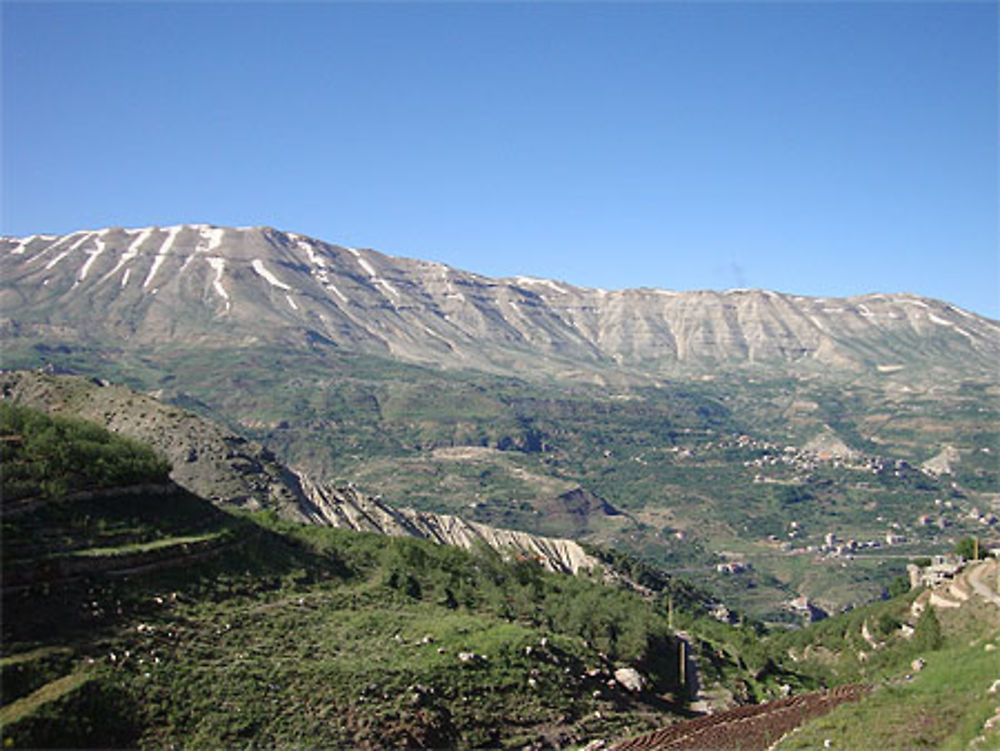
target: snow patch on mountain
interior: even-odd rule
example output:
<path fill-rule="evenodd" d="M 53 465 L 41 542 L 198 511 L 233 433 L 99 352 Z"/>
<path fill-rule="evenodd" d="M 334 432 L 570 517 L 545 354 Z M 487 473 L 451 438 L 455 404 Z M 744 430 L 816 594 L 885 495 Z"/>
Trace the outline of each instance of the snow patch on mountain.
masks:
<path fill-rule="evenodd" d="M 91 251 L 88 258 L 80 270 L 77 279 L 77 283 L 84 281 L 86 278 L 92 265 L 97 258 L 106 251 L 107 247 L 106 242 L 102 238 L 109 230 L 104 230 L 95 236 L 95 250 Z"/>
<path fill-rule="evenodd" d="M 46 264 L 45 269 L 50 270 L 68 255 L 71 251 L 71 249 L 68 249 L 58 254 L 54 257 Z"/>
<path fill-rule="evenodd" d="M 11 251 L 11 255 L 20 255 L 24 254 L 28 246 L 40 236 L 37 235 L 31 235 L 21 240 Z"/>
<path fill-rule="evenodd" d="M 141 230 L 125 230 L 126 234 L 138 234 L 137 238 L 131 242 L 125 251 L 119 258 L 115 266 L 101 279 L 104 281 L 112 277 L 128 263 L 137 256 L 141 247 L 149 238 L 152 234 L 153 228 L 146 228 Z M 130 269 L 126 269 L 126 271 L 121 282 L 122 287 L 126 286 L 130 273 Z"/>
<path fill-rule="evenodd" d="M 283 290 L 292 290 L 290 286 L 281 281 L 265 267 L 262 259 L 253 259 L 251 266 L 256 273 L 267 281 L 270 285 Z"/>
<path fill-rule="evenodd" d="M 154 257 L 153 263 L 142 286 L 145 289 L 149 288 L 159 268 L 162 264 L 174 243 L 183 226 L 175 226 L 167 229 L 168 234 L 159 251 Z"/>
<path fill-rule="evenodd" d="M 198 249 L 207 252 L 211 252 L 219 248 L 222 244 L 225 234 L 225 230 L 221 228 L 203 228 L 200 233 L 204 243 L 199 245 Z"/>
<path fill-rule="evenodd" d="M 378 276 L 376 271 L 367 260 L 363 258 L 359 250 L 349 247 L 344 248 L 353 255 L 357 260 L 359 264 L 368 274 L 373 285 L 382 286 L 397 299 L 401 297 L 397 289 L 391 285 L 388 281 Z"/>
<path fill-rule="evenodd" d="M 225 303 L 225 308 L 228 313 L 231 307 L 230 295 L 222 283 L 223 275 L 225 271 L 225 259 L 217 256 L 211 256 L 206 259 L 215 272 L 215 276 L 212 283 L 215 290 L 223 299 Z"/>
<path fill-rule="evenodd" d="M 569 294 L 568 290 L 551 280 L 538 278 L 527 276 L 519 276 L 515 278 L 515 282 L 522 285 L 537 286 L 545 286 L 560 294 Z"/>
<path fill-rule="evenodd" d="M 324 288 L 331 291 L 345 303 L 349 301 L 346 295 L 342 292 L 331 282 L 324 283 Z"/>

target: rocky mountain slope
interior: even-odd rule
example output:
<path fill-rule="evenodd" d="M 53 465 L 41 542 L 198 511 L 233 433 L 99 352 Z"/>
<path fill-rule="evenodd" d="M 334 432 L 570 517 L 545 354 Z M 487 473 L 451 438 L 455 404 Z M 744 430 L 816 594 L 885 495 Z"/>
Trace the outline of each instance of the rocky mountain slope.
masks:
<path fill-rule="evenodd" d="M 280 464 L 267 449 L 187 411 L 161 403 L 149 396 L 102 380 L 18 371 L 0 372 L 0 395 L 6 400 L 57 414 L 64 414 L 90 420 L 150 446 L 167 458 L 172 465 L 171 480 L 200 497 L 252 509 L 275 508 L 287 516 L 304 521 L 316 515 L 316 511 L 303 490 L 296 475 Z"/>
<path fill-rule="evenodd" d="M 609 291 L 532 278 L 493 279 L 430 262 L 390 257 L 374 251 L 343 247 L 267 227 L 221 228 L 205 224 L 133 229 L 112 228 L 66 235 L 0 239 L 0 319 L 4 336 L 48 341 L 107 341 L 133 348 L 179 343 L 204 347 L 278 343 L 293 347 L 327 347 L 454 367 L 567 376 L 622 370 L 653 377 L 731 367 L 768 367 L 807 372 L 942 374 L 948 372 L 991 373 L 1000 355 L 1000 324 L 940 301 L 904 294 L 872 294 L 843 299 L 812 298 L 761 290 L 677 292 L 651 289 Z"/>
<path fill-rule="evenodd" d="M 236 505 L 253 509 L 272 508 L 294 520 L 399 537 L 414 537 L 470 549 L 482 544 L 496 550 L 537 561 L 550 571 L 574 573 L 601 567 L 577 542 L 498 528 L 449 515 L 394 508 L 378 498 L 366 497 L 352 487 L 333 489 L 281 465 L 269 450 L 198 416 L 122 386 L 76 377 L 16 371 L 0 373 L 0 393 L 3 399 L 52 412 L 85 418 L 149 445 L 167 457 L 172 463 L 171 479 L 186 490 L 225 505 Z"/>
<path fill-rule="evenodd" d="M 516 556 L 539 562 L 546 570 L 575 574 L 586 569 L 596 570 L 601 568 L 599 561 L 588 553 L 575 541 L 529 534 L 521 531 L 503 529 L 467 520 L 451 515 L 405 509 L 395 509 L 376 497 L 366 497 L 352 487 L 334 490 L 311 483 L 306 477 L 303 483 L 310 497 L 319 509 L 323 522 L 336 527 L 402 537 L 408 536 L 431 540 L 435 543 L 453 545 L 469 550 L 482 543 L 497 551 L 513 551 Z"/>

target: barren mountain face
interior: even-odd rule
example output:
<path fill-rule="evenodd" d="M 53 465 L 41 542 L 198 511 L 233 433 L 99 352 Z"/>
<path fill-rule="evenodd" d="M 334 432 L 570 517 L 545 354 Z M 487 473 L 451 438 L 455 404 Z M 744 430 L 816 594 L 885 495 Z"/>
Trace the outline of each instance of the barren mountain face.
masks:
<path fill-rule="evenodd" d="M 374 251 L 343 247 L 268 228 L 220 228 L 204 225 L 85 231 L 69 235 L 0 239 L 0 313 L 8 333 L 115 340 L 133 347 L 174 342 L 205 347 L 278 343 L 293 347 L 329 347 L 448 367 L 481 369 L 505 374 L 575 376 L 585 373 L 625 372 L 650 378 L 713 372 L 720 368 L 782 369 L 790 372 L 913 373 L 914 377 L 951 372 L 989 373 L 1000 357 L 1000 324 L 943 302 L 904 294 L 873 294 L 843 299 L 812 298 L 761 290 L 677 292 L 649 289 L 610 291 L 533 278 L 493 279 L 429 262 L 390 257 Z"/>

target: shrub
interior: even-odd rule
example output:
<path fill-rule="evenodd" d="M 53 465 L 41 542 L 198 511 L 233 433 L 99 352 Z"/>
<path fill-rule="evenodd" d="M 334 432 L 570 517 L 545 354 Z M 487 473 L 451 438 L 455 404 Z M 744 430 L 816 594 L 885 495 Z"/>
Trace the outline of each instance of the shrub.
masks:
<path fill-rule="evenodd" d="M 14 500 L 35 495 L 55 498 L 78 490 L 166 481 L 170 470 L 170 463 L 142 444 L 112 433 L 97 425 L 80 419 L 48 415 L 40 411 L 17 405 L 0 403 L 0 432 L 2 452 L 2 488 L 5 499 Z"/>

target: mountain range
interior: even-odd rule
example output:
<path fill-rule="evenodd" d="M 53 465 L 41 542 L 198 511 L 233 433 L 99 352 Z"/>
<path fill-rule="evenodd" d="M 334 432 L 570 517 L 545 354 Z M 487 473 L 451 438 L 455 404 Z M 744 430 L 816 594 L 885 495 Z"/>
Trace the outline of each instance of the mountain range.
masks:
<path fill-rule="evenodd" d="M 494 279 L 432 262 L 391 257 L 372 250 L 347 247 L 265 227 L 224 228 L 207 225 L 180 225 L 170 227 L 122 228 L 0 239 L 0 315 L 4 335 L 115 342 L 133 347 L 180 344 L 205 348 L 269 342 L 292 348 L 331 348 L 453 368 L 600 380 L 624 375 L 650 380 L 736 368 L 802 373 L 905 374 L 913 378 L 992 373 L 1000 357 L 1000 323 L 948 303 L 909 294 L 869 294 L 837 300 L 746 289 L 682 292 L 653 289 L 608 290 L 580 288 L 564 282 L 526 277 Z"/>

